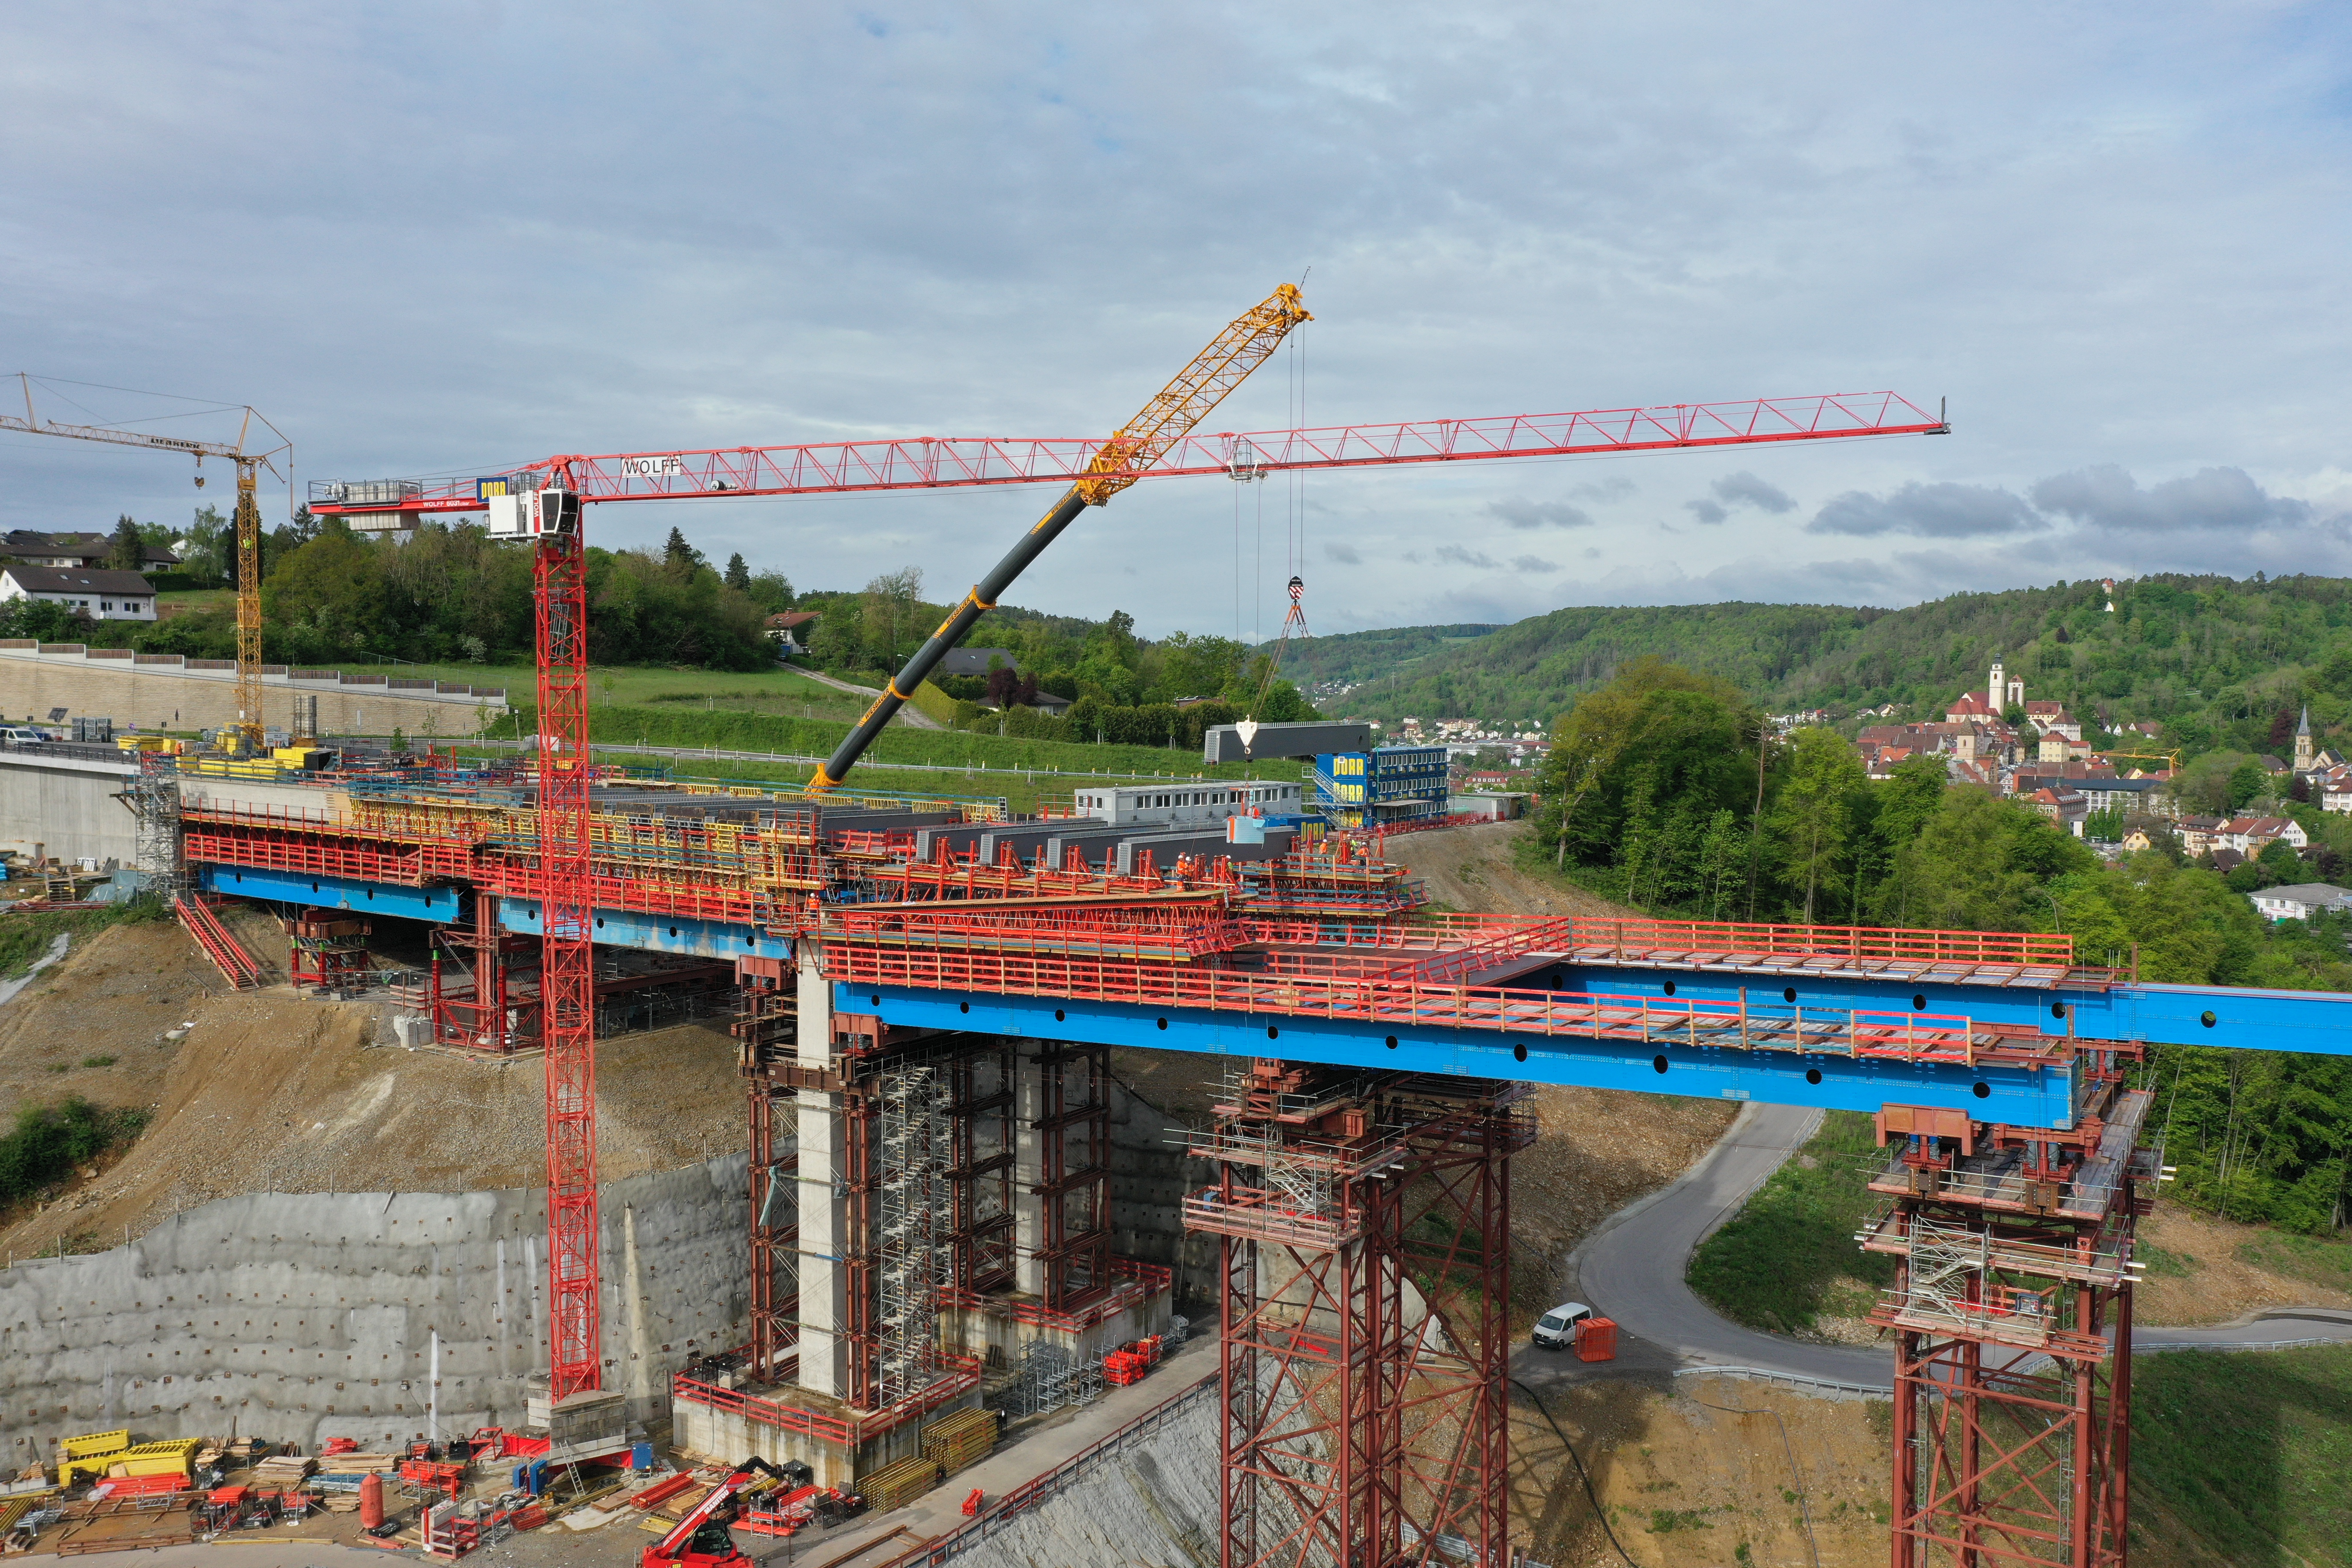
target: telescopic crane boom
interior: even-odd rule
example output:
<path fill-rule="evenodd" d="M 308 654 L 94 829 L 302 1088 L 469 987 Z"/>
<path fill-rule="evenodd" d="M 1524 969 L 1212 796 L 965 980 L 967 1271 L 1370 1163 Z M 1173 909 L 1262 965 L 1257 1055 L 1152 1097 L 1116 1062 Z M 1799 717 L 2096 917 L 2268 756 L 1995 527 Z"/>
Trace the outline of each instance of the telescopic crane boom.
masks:
<path fill-rule="evenodd" d="M 236 699 L 240 730 L 249 749 L 258 746 L 262 736 L 261 657 L 262 629 L 258 593 L 260 519 L 257 497 L 258 469 L 266 467 L 276 472 L 272 459 L 282 453 L 290 456 L 290 441 L 248 405 L 242 405 L 243 420 L 236 443 L 228 444 L 151 434 L 110 426 L 66 424 L 38 417 L 33 403 L 31 376 L 19 373 L 25 415 L 0 414 L 0 428 L 192 455 L 199 468 L 206 456 L 226 459 L 235 464 L 237 491 L 236 509 L 237 617 Z M 257 453 L 245 449 L 257 424 L 278 438 L 278 444 Z M 194 482 L 200 489 L 205 481 L 199 473 Z"/>
<path fill-rule="evenodd" d="M 851 732 L 809 782 L 808 794 L 819 795 L 839 783 L 889 720 L 933 668 L 1033 561 L 1087 506 L 1104 506 L 1193 430 L 1223 398 L 1272 353 L 1292 329 L 1311 319 L 1295 285 L 1285 284 L 1234 321 L 1093 456 L 1086 473 L 972 589 L 890 681 Z"/>

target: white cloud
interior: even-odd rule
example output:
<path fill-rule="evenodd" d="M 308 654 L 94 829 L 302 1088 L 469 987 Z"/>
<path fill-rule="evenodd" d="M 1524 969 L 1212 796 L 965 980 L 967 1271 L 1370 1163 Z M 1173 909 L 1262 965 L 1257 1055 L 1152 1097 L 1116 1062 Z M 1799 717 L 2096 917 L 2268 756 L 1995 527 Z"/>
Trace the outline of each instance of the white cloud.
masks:
<path fill-rule="evenodd" d="M 1951 483 L 1921 484 L 1914 482 L 1883 497 L 1851 490 L 1829 501 L 1807 526 L 1808 532 L 1870 536 L 1892 533 L 1946 538 L 1958 538 L 2030 531 L 2047 524 L 2021 500 L 2000 488 Z"/>
<path fill-rule="evenodd" d="M 518 1 L 357 9 L 248 0 L 161 8 L 94 1 L 12 11 L 0 34 L 0 132 L 15 155 L 0 226 L 0 331 L 13 369 L 253 402 L 295 437 L 298 479 L 494 471 L 546 455 L 909 434 L 1085 435 L 1115 428 L 1238 310 L 1304 269 L 1316 324 L 1212 416 L 1215 430 L 1597 408 L 1892 385 L 1928 410 L 1951 394 L 1952 437 L 1685 450 L 1591 464 L 1433 464 L 1235 487 L 1213 479 L 1142 484 L 1071 531 L 1011 593 L 1011 602 L 1080 615 L 1127 607 L 1149 633 L 1223 620 L 1239 559 L 1251 600 L 1281 601 L 1292 523 L 1341 544 L 1355 625 L 1477 617 L 1425 564 L 1441 545 L 1485 560 L 1530 543 L 1599 574 L 1585 584 L 1492 582 L 1486 612 L 1546 610 L 1575 593 L 1874 598 L 2113 571 L 2328 569 L 2352 560 L 2336 386 L 2352 346 L 2339 66 L 2352 55 L 2352 11 L 2329 6 L 2187 8 L 2135 32 L 2114 6 L 1915 7 L 1858 30 L 1822 12 L 1730 8 L 1696 37 L 1674 10 L 1583 12 L 1499 0 L 1436 28 L 1338 5 L 1119 12 L 1060 4 L 995 12 L 917 0 L 879 11 L 685 0 L 656 15 Z M 590 517 L 599 544 L 656 543 L 670 526 L 812 586 L 850 585 L 915 559 L 939 582 L 971 582 L 1051 500 L 1043 489 L 600 507 Z M 173 459 L 0 435 L 0 525 L 106 528 L 119 511 L 179 523 L 199 498 Z M 1235 204 L 1267 146 L 1282 147 L 1283 201 Z M 1514 536 L 1582 528 L 1598 555 Z M 1573 149 L 1528 175 L 1522 148 Z M 1601 569 L 1669 552 L 1638 578 Z"/>
<path fill-rule="evenodd" d="M 1517 497 L 1489 501 L 1484 510 L 1513 529 L 1530 530 L 1544 528 L 1579 528 L 1593 525 L 1593 518 L 1580 508 L 1563 502 L 1537 502 Z"/>
<path fill-rule="evenodd" d="M 1727 504 L 1748 504 L 1774 514 L 1784 514 L 1795 509 L 1797 502 L 1783 490 L 1749 471 L 1742 470 L 1716 479 L 1711 488 L 1716 499 Z"/>

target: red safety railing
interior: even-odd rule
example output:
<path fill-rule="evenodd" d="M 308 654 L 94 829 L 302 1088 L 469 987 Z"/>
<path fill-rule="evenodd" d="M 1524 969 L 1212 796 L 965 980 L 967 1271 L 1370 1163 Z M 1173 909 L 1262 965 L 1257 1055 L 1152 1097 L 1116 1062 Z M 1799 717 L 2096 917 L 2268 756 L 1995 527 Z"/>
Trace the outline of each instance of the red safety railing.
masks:
<path fill-rule="evenodd" d="M 940 1359 L 949 1374 L 920 1391 L 881 1409 L 845 1417 L 817 1412 L 716 1385 L 678 1373 L 671 1380 L 674 1397 L 740 1415 L 758 1424 L 846 1445 L 899 1425 L 980 1386 L 982 1364 L 978 1358 L 942 1353 Z"/>
<path fill-rule="evenodd" d="M 961 900 L 934 900 L 914 905 L 840 908 L 830 923 L 846 940 L 907 947 L 936 947 L 962 951 L 1045 951 L 1138 959 L 1184 960 L 1233 951 L 1250 942 L 1249 934 L 1229 915 L 1222 891 L 1172 899 L 977 907 Z"/>
<path fill-rule="evenodd" d="M 1343 1020 L 1366 1026 L 1488 1030 L 1507 1034 L 1634 1040 L 1649 1046 L 1681 1045 L 1919 1059 L 1972 1059 L 1969 1019 L 1732 1000 L 1686 1000 L 1578 992 L 1436 984 L 1383 975 L 1314 970 L 1266 973 L 1198 965 L 1142 963 L 1055 954 L 1017 954 L 893 949 L 838 941 L 827 944 L 825 961 L 831 977 L 852 983 Z"/>
<path fill-rule="evenodd" d="M 940 1305 L 978 1310 L 1035 1326 L 1073 1332 L 1091 1327 L 1170 1289 L 1173 1275 L 1168 1268 L 1115 1255 L 1108 1267 L 1113 1281 L 1104 1294 L 1067 1310 L 1052 1310 L 1029 1300 L 1013 1300 L 987 1296 L 956 1287 L 944 1288 L 937 1294 Z"/>
<path fill-rule="evenodd" d="M 201 896 L 183 894 L 176 900 L 175 908 L 180 920 L 236 990 L 258 986 L 260 979 L 259 965 L 219 921 Z"/>
<path fill-rule="evenodd" d="M 1642 919 L 1620 920 L 1580 916 L 1570 919 L 1572 950 L 1581 956 L 1598 950 L 1626 957 L 1664 957 L 1758 955 L 1793 958 L 1843 958 L 1851 961 L 2072 967 L 2075 959 L 2073 938 L 2061 934 L 1695 921 Z"/>

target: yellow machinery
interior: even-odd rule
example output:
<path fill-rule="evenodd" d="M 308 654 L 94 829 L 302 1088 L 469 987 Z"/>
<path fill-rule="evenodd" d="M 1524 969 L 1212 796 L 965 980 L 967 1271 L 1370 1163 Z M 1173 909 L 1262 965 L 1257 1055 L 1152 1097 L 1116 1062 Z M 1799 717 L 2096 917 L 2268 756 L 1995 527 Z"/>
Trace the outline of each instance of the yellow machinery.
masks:
<path fill-rule="evenodd" d="M 130 1447 L 130 1432 L 127 1428 L 90 1434 L 61 1439 L 58 1450 L 60 1467 L 75 1460 L 121 1452 Z"/>
<path fill-rule="evenodd" d="M 1292 330 L 1309 320 L 1296 285 L 1282 284 L 1265 300 L 1233 321 L 1140 411 L 1098 448 L 1083 476 L 966 596 L 888 685 L 807 785 L 808 795 L 820 795 L 838 784 L 868 745 L 940 661 L 1034 558 L 1087 506 L 1100 506 L 1138 480 L 1275 351 Z"/>

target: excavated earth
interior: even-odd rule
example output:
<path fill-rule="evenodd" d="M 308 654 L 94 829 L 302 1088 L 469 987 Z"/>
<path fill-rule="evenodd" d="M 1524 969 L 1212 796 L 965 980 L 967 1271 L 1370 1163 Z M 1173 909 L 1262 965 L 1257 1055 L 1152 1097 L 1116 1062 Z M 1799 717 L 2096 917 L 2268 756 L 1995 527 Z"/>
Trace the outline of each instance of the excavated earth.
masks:
<path fill-rule="evenodd" d="M 254 1192 L 462 1191 L 544 1185 L 543 1077 L 536 1054 L 499 1063 L 395 1045 L 381 1005 L 313 1000 L 279 984 L 233 993 L 191 939 L 173 923 L 111 927 L 75 948 L 0 1009 L 0 1115 L 12 1124 L 17 1108 L 79 1095 L 100 1105 L 146 1110 L 150 1127 L 120 1158 L 78 1174 L 70 1189 L 45 1205 L 0 1216 L 0 1249 L 18 1255 L 112 1247 L 186 1206 Z M 741 1147 L 744 1113 L 732 1043 L 720 1023 L 614 1037 L 599 1047 L 599 1160 L 604 1180 L 673 1169 Z M 249 916 L 237 932 L 257 956 L 273 952 Z"/>

